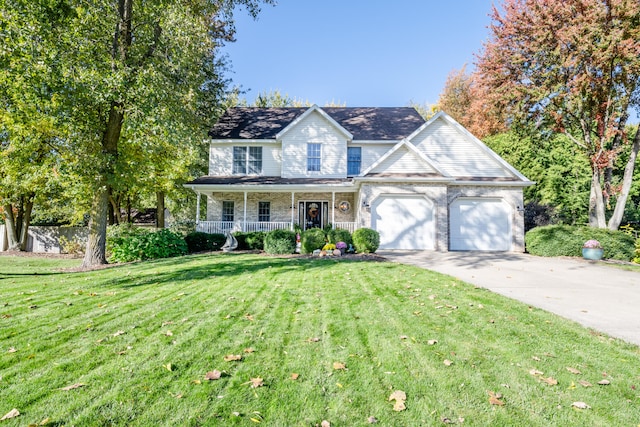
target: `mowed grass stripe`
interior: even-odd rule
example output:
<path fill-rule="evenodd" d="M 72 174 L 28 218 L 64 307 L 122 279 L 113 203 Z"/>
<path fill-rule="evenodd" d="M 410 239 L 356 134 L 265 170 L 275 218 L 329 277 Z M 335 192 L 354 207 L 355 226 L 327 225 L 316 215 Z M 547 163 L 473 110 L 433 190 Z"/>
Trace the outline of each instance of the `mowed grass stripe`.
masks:
<path fill-rule="evenodd" d="M 640 354 L 637 347 L 591 333 L 573 323 L 438 274 L 389 263 L 327 259 L 226 254 L 207 254 L 146 263 L 137 263 L 93 272 L 56 275 L 44 285 L 40 275 L 12 277 L 10 289 L 0 288 L 0 308 L 6 300 L 15 316 L 0 319 L 0 344 L 5 351 L 13 345 L 19 351 L 0 353 L 0 413 L 16 407 L 24 414 L 5 425 L 24 425 L 48 418 L 59 425 L 256 425 L 252 418 L 266 425 L 309 426 L 327 418 L 334 425 L 369 425 L 366 417 L 375 416 L 382 425 L 440 425 L 445 417 L 455 421 L 463 416 L 465 425 L 638 425 L 638 393 L 632 388 L 640 377 Z M 408 394 L 407 410 L 396 414 L 387 396 L 398 388 Z M 535 367 L 559 380 L 558 386 L 549 386 L 528 371 Z M 505 407 L 490 406 L 487 391 L 503 392 Z M 218 381 L 204 382 L 204 373 L 215 368 L 226 374 Z M 87 386 L 66 392 L 57 389 L 79 381 Z M 243 354 L 242 362 L 224 362 L 225 354 Z M 590 410 L 571 409 L 572 401 L 588 402 Z M 251 389 L 249 379 L 263 377 L 265 386 Z M 596 386 L 605 373 L 612 381 L 610 386 Z M 595 387 L 582 387 L 576 381 L 587 378 Z M 333 362 L 344 362 L 347 370 L 333 370 Z M 582 375 L 570 374 L 566 366 L 580 368 Z M 28 304 L 37 299 L 38 308 L 28 309 Z"/>

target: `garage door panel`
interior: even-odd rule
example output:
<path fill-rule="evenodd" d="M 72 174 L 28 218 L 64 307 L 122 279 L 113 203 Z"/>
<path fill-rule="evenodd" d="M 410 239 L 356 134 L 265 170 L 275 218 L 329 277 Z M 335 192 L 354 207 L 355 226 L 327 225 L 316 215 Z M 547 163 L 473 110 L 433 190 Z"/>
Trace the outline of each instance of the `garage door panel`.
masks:
<path fill-rule="evenodd" d="M 487 200 L 473 199 L 455 200 L 450 207 L 450 250 L 510 251 L 512 237 L 511 230 L 510 209 L 506 203 L 496 199 Z"/>
<path fill-rule="evenodd" d="M 385 196 L 377 200 L 372 208 L 372 228 L 378 231 L 380 235 L 380 249 L 435 249 L 435 226 L 433 210 L 433 203 L 422 197 Z"/>

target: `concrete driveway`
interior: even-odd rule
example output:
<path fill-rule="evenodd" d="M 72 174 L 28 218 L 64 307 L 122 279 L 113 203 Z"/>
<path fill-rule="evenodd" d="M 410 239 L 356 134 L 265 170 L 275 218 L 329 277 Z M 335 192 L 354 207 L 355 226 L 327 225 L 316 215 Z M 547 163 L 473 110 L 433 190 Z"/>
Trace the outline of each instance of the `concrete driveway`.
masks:
<path fill-rule="evenodd" d="M 482 252 L 384 251 L 377 253 L 390 261 L 413 265 L 453 276 L 467 282 L 573 320 L 583 325 L 640 346 L 640 272 L 633 272 L 577 258 L 545 258 L 525 254 Z"/>

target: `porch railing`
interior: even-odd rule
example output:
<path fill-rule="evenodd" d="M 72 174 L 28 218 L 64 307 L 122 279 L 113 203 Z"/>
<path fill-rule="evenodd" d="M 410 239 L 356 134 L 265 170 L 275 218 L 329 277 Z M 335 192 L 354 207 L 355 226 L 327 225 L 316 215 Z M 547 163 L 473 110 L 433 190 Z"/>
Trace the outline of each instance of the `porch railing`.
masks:
<path fill-rule="evenodd" d="M 264 231 L 266 232 L 278 229 L 291 229 L 292 225 L 291 222 L 265 222 L 221 221 L 199 221 L 196 225 L 196 231 L 212 234 L 217 233 L 234 232 L 238 231 L 247 232 Z M 351 233 L 353 233 L 355 229 L 355 222 L 337 222 L 333 224 L 333 228 L 345 229 Z"/>

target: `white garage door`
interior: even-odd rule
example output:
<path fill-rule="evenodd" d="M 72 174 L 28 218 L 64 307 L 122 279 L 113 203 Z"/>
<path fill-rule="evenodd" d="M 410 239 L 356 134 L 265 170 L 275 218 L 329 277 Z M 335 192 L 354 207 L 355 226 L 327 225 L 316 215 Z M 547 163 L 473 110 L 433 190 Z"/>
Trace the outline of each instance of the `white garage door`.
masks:
<path fill-rule="evenodd" d="M 507 204 L 499 199 L 457 199 L 450 205 L 450 250 L 505 251 L 511 250 L 512 235 L 511 230 L 511 210 Z"/>
<path fill-rule="evenodd" d="M 380 235 L 380 249 L 435 249 L 435 230 L 434 209 L 432 201 L 420 196 L 394 196 L 382 196 L 374 202 L 371 210 L 372 220 L 372 228 L 378 231 Z"/>

